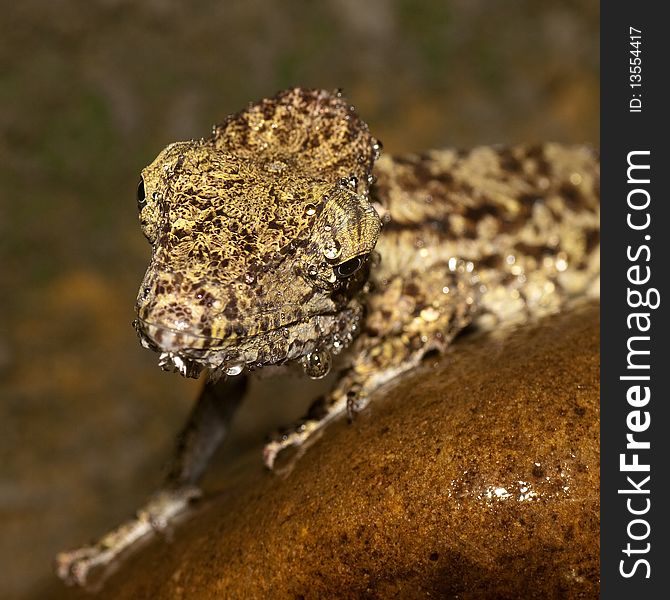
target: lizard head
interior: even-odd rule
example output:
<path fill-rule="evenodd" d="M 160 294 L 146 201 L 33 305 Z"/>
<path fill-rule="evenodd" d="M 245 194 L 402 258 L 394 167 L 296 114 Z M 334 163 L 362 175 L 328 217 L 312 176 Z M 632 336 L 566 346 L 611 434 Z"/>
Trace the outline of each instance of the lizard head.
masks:
<path fill-rule="evenodd" d="M 247 369 L 301 359 L 307 373 L 317 378 L 327 372 L 330 356 L 350 344 L 362 318 L 362 299 L 370 266 L 370 258 L 380 230 L 380 220 L 368 198 L 372 167 L 380 146 L 340 94 L 294 88 L 254 104 L 215 127 L 213 137 L 203 140 L 168 145 L 143 172 L 138 189 L 138 205 L 142 230 L 152 246 L 151 260 L 138 294 L 135 325 L 143 345 L 159 351 L 161 367 L 194 377 L 204 368 L 210 368 L 210 376 L 233 375 Z"/>

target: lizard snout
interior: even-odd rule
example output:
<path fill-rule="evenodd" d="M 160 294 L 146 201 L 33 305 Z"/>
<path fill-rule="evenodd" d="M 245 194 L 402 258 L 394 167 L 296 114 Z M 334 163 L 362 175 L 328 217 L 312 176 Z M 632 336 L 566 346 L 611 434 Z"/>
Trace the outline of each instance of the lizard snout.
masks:
<path fill-rule="evenodd" d="M 173 352 L 177 353 L 186 350 L 197 349 L 206 347 L 207 337 L 190 331 L 190 327 L 185 325 L 184 321 L 179 321 L 172 325 L 148 322 L 139 317 L 134 324 L 136 329 L 144 345 L 150 348 L 166 352 Z"/>

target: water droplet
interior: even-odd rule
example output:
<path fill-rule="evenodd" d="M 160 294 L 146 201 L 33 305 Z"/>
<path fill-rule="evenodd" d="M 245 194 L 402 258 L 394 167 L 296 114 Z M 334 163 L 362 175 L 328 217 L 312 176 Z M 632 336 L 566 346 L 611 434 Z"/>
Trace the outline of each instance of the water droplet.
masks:
<path fill-rule="evenodd" d="M 329 260 L 333 260 L 338 258 L 341 253 L 341 244 L 336 240 L 328 240 L 323 251 L 324 256 Z"/>
<path fill-rule="evenodd" d="M 330 225 L 325 225 L 324 227 L 324 231 L 329 232 L 333 229 L 332 228 Z"/>
<path fill-rule="evenodd" d="M 320 379 L 326 376 L 330 370 L 331 364 L 331 356 L 329 352 L 325 350 L 319 350 L 305 355 L 302 359 L 302 363 L 305 374 L 312 379 Z"/>
<path fill-rule="evenodd" d="M 313 264 L 309 264 L 307 267 L 307 274 L 311 277 L 316 277 L 318 274 L 318 268 L 317 266 Z"/>
<path fill-rule="evenodd" d="M 373 157 L 375 161 L 379 158 L 382 148 L 383 150 L 383 146 L 382 144 L 379 140 L 375 140 L 372 146 L 373 154 L 374 152 Z"/>
<path fill-rule="evenodd" d="M 566 271 L 568 267 L 567 254 L 561 251 L 557 256 L 556 263 L 555 262 L 556 269 L 560 272 Z"/>
<path fill-rule="evenodd" d="M 226 375 L 231 376 L 237 376 L 243 371 L 244 367 L 244 363 L 235 363 L 228 365 L 225 369 Z"/>
<path fill-rule="evenodd" d="M 247 284 L 251 284 L 254 283 L 256 279 L 254 274 L 250 273 L 246 273 L 244 276 L 244 279 Z"/>
<path fill-rule="evenodd" d="M 420 316 L 424 321 L 429 322 L 434 322 L 439 318 L 441 313 L 432 306 L 423 309 L 420 314 Z"/>
<path fill-rule="evenodd" d="M 309 216 L 313 216 L 316 212 L 316 207 L 312 204 L 307 204 L 304 209 L 305 215 Z"/>
<path fill-rule="evenodd" d="M 357 187 L 358 181 L 357 177 L 353 175 L 339 179 L 339 184 L 340 188 L 344 188 L 356 191 Z"/>

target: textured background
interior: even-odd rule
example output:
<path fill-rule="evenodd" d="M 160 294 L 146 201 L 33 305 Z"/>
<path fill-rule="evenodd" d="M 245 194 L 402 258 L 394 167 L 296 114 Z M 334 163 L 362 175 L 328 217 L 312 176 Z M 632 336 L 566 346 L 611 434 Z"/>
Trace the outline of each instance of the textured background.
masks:
<path fill-rule="evenodd" d="M 388 152 L 500 142 L 551 140 L 598 144 L 598 1 L 462 0 L 417 2 L 410 0 L 330 0 L 322 2 L 248 0 L 244 2 L 133 0 L 25 0 L 5 6 L 0 21 L 0 424 L 0 596 L 5 597 L 45 597 L 51 557 L 57 550 L 81 543 L 129 514 L 156 484 L 173 435 L 188 410 L 199 383 L 159 372 L 152 354 L 141 349 L 130 326 L 134 298 L 150 251 L 137 225 L 134 195 L 139 171 L 170 141 L 207 135 L 212 124 L 252 100 L 292 85 L 343 89 Z M 230 456 L 259 443 L 268 427 L 287 420 L 308 402 L 314 386 L 294 379 L 286 393 L 291 401 L 261 401 L 269 382 L 256 387 L 257 402 L 249 402 L 224 453 Z"/>

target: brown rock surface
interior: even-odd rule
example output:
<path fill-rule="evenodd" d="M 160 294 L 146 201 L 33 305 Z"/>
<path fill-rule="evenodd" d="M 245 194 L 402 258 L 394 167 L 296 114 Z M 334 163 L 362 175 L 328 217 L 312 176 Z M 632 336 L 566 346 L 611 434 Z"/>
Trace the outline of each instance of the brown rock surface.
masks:
<path fill-rule="evenodd" d="M 261 471 L 259 457 L 234 473 L 192 518 L 178 526 L 170 542 L 160 536 L 132 558 L 105 585 L 101 598 L 514 598 L 596 598 L 599 590 L 599 308 L 590 304 L 505 335 L 461 339 L 446 357 L 433 361 L 389 387 L 350 425 L 342 421 L 330 427 L 285 478 Z"/>

